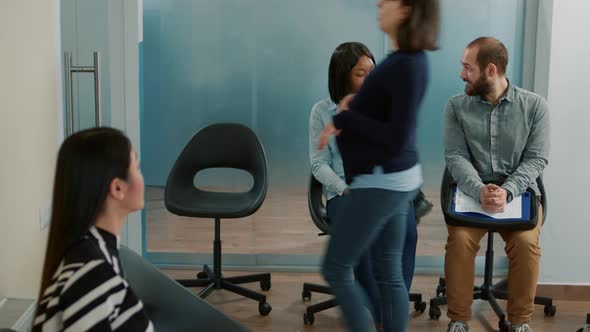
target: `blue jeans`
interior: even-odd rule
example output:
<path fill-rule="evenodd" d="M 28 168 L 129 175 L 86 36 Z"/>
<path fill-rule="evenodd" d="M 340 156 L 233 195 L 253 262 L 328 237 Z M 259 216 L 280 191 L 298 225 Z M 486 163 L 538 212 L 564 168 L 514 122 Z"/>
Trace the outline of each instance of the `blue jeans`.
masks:
<path fill-rule="evenodd" d="M 402 271 L 405 284 L 409 293 L 411 287 L 415 269 L 415 263 L 417 244 L 418 237 L 414 206 L 411 200 L 406 221 L 407 221 L 406 236 L 403 252 L 402 259 Z"/>
<path fill-rule="evenodd" d="M 366 189 L 352 189 L 350 193 L 342 197 L 342 208 L 335 211 L 332 221 L 330 238 L 322 267 L 322 273 L 329 284 L 341 309 L 347 326 L 353 332 L 367 331 L 370 325 L 365 310 L 365 295 L 353 275 L 353 268 L 364 253 L 370 250 L 371 261 L 380 293 L 383 324 L 384 330 L 388 332 L 406 331 L 408 322 L 408 292 L 403 279 L 402 266 L 402 257 L 406 237 L 407 219 L 410 203 L 417 191 L 405 192 L 368 188 Z"/>
<path fill-rule="evenodd" d="M 361 257 L 354 269 L 354 276 L 367 295 L 370 303 L 369 309 L 370 308 L 375 324 L 382 324 L 381 305 L 378 287 L 374 276 L 369 251 L 366 251 Z M 344 202 L 341 196 L 337 196 L 327 201 L 326 208 L 328 217 L 332 218 L 336 215 L 336 211 L 344 207 L 342 203 Z"/>
<path fill-rule="evenodd" d="M 374 275 L 369 251 L 367 251 L 361 257 L 358 263 L 354 269 L 354 275 L 359 284 L 365 291 L 370 303 L 371 312 L 376 325 L 382 323 L 381 307 L 379 291 Z M 407 217 L 407 226 L 405 243 L 402 258 L 402 269 L 404 282 L 409 293 L 411 286 L 415 268 L 415 259 L 417 244 L 417 228 L 414 210 L 411 200 Z M 341 196 L 337 196 L 327 201 L 326 207 L 328 217 L 335 216 L 335 210 L 342 208 Z"/>

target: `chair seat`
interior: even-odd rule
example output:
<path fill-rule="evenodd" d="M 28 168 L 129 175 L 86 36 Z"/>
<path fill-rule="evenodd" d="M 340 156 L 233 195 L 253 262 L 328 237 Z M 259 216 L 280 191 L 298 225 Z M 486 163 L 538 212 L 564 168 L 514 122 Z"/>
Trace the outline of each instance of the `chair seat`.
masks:
<path fill-rule="evenodd" d="M 167 195 L 165 200 L 166 208 L 171 212 L 177 215 L 182 216 L 202 218 L 218 218 L 222 219 L 233 218 L 242 218 L 252 214 L 253 205 L 258 201 L 256 192 L 242 192 L 238 193 L 216 192 L 204 191 L 196 188 L 192 188 L 184 191 L 176 191 Z"/>

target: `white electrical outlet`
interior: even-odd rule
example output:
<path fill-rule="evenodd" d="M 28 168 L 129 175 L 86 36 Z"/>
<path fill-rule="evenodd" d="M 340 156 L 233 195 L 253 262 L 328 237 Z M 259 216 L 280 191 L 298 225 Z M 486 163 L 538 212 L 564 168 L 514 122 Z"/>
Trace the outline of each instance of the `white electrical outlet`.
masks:
<path fill-rule="evenodd" d="M 40 229 L 42 230 L 48 227 L 50 222 L 51 214 L 51 208 L 52 202 L 51 200 L 47 200 L 39 209 L 39 215 Z"/>

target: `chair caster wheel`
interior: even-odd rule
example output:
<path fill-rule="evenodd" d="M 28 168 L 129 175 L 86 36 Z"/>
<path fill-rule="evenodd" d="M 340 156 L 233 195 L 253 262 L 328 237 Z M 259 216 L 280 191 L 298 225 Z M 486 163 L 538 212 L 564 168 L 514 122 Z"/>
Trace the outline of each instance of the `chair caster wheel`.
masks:
<path fill-rule="evenodd" d="M 208 279 L 209 277 L 207 273 L 208 272 L 202 271 L 197 273 L 197 279 Z"/>
<path fill-rule="evenodd" d="M 305 326 L 306 325 L 313 325 L 314 321 L 314 314 L 310 313 L 304 313 L 303 318 Z"/>
<path fill-rule="evenodd" d="M 302 293 L 302 300 L 305 301 L 310 301 L 312 296 L 311 292 L 306 290 L 305 289 Z"/>
<path fill-rule="evenodd" d="M 260 282 L 260 286 L 263 291 L 267 291 L 270 290 L 271 286 L 271 282 L 269 278 L 268 280 L 261 280 Z"/>
<path fill-rule="evenodd" d="M 414 303 L 414 307 L 415 311 L 422 313 L 424 313 L 426 309 L 427 305 L 427 303 L 423 301 L 421 302 L 416 302 Z"/>
<path fill-rule="evenodd" d="M 271 312 L 272 308 L 267 302 L 260 302 L 259 305 L 259 313 L 264 316 L 266 316 Z"/>
<path fill-rule="evenodd" d="M 500 320 L 498 323 L 498 327 L 500 332 L 509 332 L 510 330 L 510 324 L 505 320 Z"/>
<path fill-rule="evenodd" d="M 438 319 L 440 318 L 442 313 L 441 312 L 440 308 L 436 306 L 431 306 L 429 310 L 429 317 L 432 319 Z"/>
<path fill-rule="evenodd" d="M 555 305 L 551 305 L 549 306 L 545 306 L 544 308 L 544 312 L 545 316 L 551 317 L 555 316 L 556 312 L 556 307 Z"/>

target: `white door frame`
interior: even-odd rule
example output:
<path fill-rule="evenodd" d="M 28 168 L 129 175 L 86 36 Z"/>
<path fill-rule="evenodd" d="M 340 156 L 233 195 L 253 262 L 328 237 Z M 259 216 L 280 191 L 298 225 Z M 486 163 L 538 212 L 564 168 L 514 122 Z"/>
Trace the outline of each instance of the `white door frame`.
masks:
<path fill-rule="evenodd" d="M 139 41 L 143 40 L 142 25 L 142 0 L 108 0 L 109 45 L 110 59 L 109 68 L 103 67 L 103 70 L 109 70 L 111 75 L 111 99 L 103 101 L 111 104 L 111 121 L 110 126 L 123 130 L 130 139 L 139 156 L 140 150 L 139 83 Z M 138 253 L 142 254 L 142 235 L 141 212 L 136 212 L 129 215 L 127 222 L 123 227 L 121 234 L 121 243 Z M 57 66 L 61 74 L 58 84 L 58 109 L 64 110 L 63 95 L 64 78 L 63 53 L 61 45 L 60 12 L 61 0 L 56 2 L 55 14 L 59 25 L 57 31 L 55 39 L 58 62 Z M 63 115 L 57 118 L 59 145 L 64 139 L 64 130 Z"/>
<path fill-rule="evenodd" d="M 124 1 L 116 0 L 109 0 L 109 22 L 113 18 L 112 26 L 110 23 L 111 62 L 113 66 L 122 64 L 114 63 L 113 59 L 122 59 L 123 70 L 118 69 L 124 79 L 118 82 L 124 82 L 121 97 L 122 107 L 111 107 L 112 126 L 125 130 L 139 156 L 140 152 L 140 122 L 139 107 L 140 103 L 139 88 L 139 44 L 143 36 L 140 30 L 143 14 L 141 10 L 141 0 Z M 127 222 L 124 226 L 121 235 L 121 243 L 127 246 L 139 254 L 142 254 L 142 233 L 141 210 L 129 215 Z M 117 72 L 117 68 L 111 68 L 112 75 Z M 112 85 L 112 96 L 115 89 Z M 111 75 L 111 82 L 115 81 Z M 123 26 L 116 25 L 122 22 Z M 122 15 L 122 20 L 118 19 Z M 124 34 L 119 33 L 124 30 Z"/>

